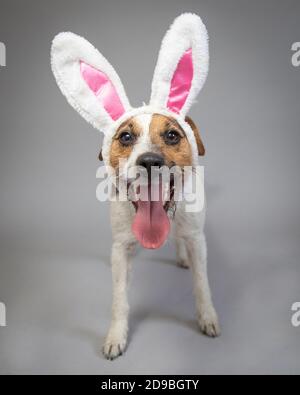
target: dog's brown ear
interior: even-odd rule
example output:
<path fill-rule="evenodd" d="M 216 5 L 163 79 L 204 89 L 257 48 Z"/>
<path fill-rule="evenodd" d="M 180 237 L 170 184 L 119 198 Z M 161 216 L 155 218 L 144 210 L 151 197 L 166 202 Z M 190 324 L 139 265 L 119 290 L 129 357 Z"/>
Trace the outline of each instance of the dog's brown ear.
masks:
<path fill-rule="evenodd" d="M 200 133 L 197 127 L 194 122 L 190 117 L 186 116 L 185 120 L 190 126 L 193 131 L 196 140 L 198 151 L 199 156 L 204 156 L 205 154 L 205 148 L 201 138 Z"/>
<path fill-rule="evenodd" d="M 100 161 L 103 161 L 102 150 L 103 149 L 101 149 L 98 157 Z"/>

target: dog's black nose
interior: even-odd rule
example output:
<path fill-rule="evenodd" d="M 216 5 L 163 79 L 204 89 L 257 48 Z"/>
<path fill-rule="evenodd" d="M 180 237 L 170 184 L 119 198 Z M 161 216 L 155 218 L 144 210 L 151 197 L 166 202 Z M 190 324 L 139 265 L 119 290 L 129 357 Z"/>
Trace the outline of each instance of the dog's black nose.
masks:
<path fill-rule="evenodd" d="M 136 164 L 139 166 L 146 168 L 148 173 L 150 174 L 151 172 L 151 167 L 161 168 L 165 163 L 164 158 L 160 155 L 155 153 L 149 152 L 147 152 L 138 157 Z"/>

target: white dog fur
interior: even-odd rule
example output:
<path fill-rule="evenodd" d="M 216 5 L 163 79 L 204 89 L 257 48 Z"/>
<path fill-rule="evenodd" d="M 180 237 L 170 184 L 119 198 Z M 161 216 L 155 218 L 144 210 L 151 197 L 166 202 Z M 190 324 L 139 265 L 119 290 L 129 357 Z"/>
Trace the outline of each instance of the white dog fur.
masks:
<path fill-rule="evenodd" d="M 192 149 L 192 162 L 195 167 L 198 162 L 198 153 L 194 134 L 190 126 L 185 120 L 185 116 L 203 86 L 207 76 L 209 63 L 207 31 L 200 18 L 194 14 L 187 13 L 177 17 L 163 40 L 154 74 L 150 104 L 136 109 L 131 108 L 120 79 L 110 63 L 86 40 L 72 33 L 62 33 L 54 38 L 51 53 L 51 61 L 53 73 L 62 92 L 73 107 L 90 123 L 105 135 L 102 151 L 104 162 L 108 166 L 112 139 L 118 128 L 125 120 L 134 117 L 142 128 L 142 133 L 126 164 L 127 168 L 134 165 L 138 156 L 154 149 L 149 137 L 149 126 L 153 114 L 157 113 L 175 118 L 186 134 Z M 122 354 L 127 344 L 129 306 L 127 296 L 128 275 L 131 264 L 132 251 L 137 242 L 131 230 L 134 212 L 131 202 L 111 202 L 111 220 L 113 237 L 112 258 L 113 292 L 112 317 L 110 328 L 104 344 L 103 353 L 109 359 L 113 359 Z M 172 226 L 175 237 L 178 265 L 192 268 L 197 314 L 200 329 L 209 336 L 214 337 L 221 334 L 217 315 L 212 302 L 207 275 L 207 251 L 204 231 L 205 211 L 200 214 L 188 213 L 185 209 L 185 202 L 179 202 Z M 124 108 L 123 114 L 117 119 L 113 119 L 83 78 L 80 69 L 80 62 L 83 62 L 102 72 L 107 76 L 114 87 Z M 184 53 L 192 48 L 193 76 L 189 92 L 184 104 L 178 113 L 167 108 L 167 102 L 170 92 L 170 85 L 177 66 Z"/>

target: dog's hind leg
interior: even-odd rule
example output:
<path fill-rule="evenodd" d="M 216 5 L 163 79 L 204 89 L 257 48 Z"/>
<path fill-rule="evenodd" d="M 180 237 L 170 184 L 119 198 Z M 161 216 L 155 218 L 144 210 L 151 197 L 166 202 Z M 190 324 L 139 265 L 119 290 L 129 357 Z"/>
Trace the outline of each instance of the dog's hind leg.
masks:
<path fill-rule="evenodd" d="M 186 245 L 184 239 L 180 238 L 181 237 L 176 237 L 176 247 L 177 265 L 180 267 L 187 269 L 190 267 L 189 258 L 187 252 Z"/>
<path fill-rule="evenodd" d="M 130 259 L 132 252 L 132 245 L 124 242 L 119 242 L 115 241 L 112 248 L 112 268 L 113 290 L 112 316 L 110 328 L 103 347 L 103 353 L 106 358 L 111 360 L 123 354 L 127 344 L 128 326 L 128 320 L 129 308 L 127 292 L 128 278 L 130 266 Z"/>

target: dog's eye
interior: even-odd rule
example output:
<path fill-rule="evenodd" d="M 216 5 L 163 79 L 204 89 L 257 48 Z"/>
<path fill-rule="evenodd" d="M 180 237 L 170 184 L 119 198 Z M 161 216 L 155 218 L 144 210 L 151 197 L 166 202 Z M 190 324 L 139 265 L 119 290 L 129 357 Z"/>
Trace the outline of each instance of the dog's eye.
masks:
<path fill-rule="evenodd" d="M 171 145 L 175 145 L 179 143 L 181 138 L 180 134 L 175 130 L 169 130 L 164 133 L 164 139 L 166 144 Z"/>
<path fill-rule="evenodd" d="M 125 131 L 120 134 L 119 139 L 120 143 L 125 146 L 128 146 L 133 144 L 135 140 L 135 136 L 130 132 L 129 131 Z"/>

